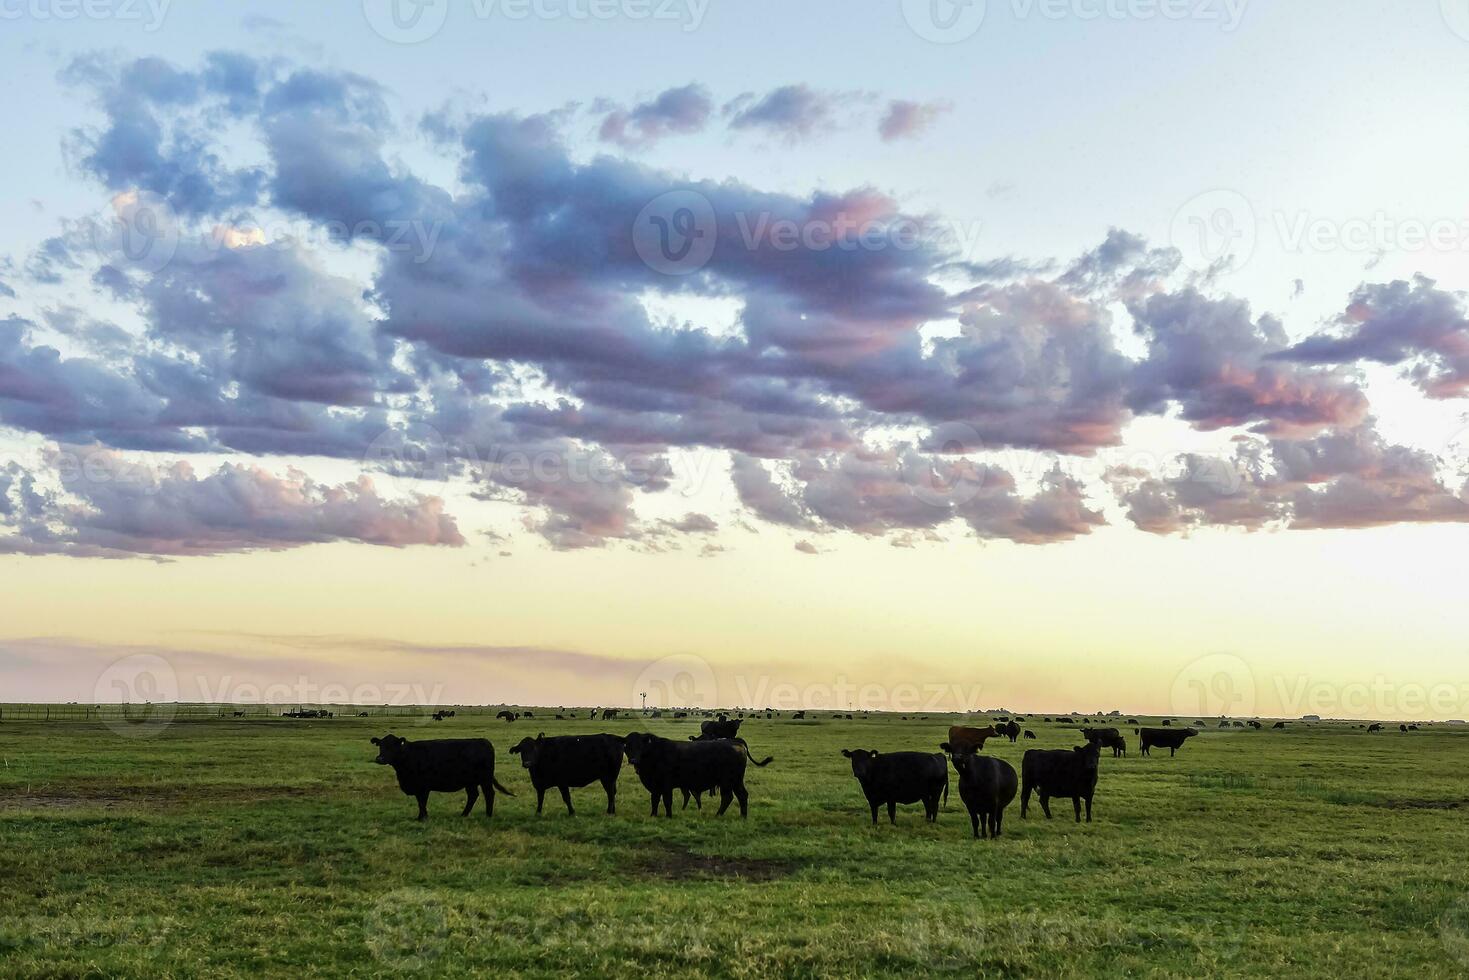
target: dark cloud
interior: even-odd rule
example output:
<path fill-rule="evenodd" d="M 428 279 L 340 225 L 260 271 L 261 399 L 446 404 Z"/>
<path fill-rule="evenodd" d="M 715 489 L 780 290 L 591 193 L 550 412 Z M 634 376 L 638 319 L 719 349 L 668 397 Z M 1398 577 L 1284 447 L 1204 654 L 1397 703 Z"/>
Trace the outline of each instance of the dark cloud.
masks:
<path fill-rule="evenodd" d="M 945 102 L 933 102 L 925 103 L 908 100 L 891 100 L 878 124 L 878 132 L 882 140 L 886 142 L 919 137 L 930 128 L 940 115 L 952 109 L 952 104 Z"/>

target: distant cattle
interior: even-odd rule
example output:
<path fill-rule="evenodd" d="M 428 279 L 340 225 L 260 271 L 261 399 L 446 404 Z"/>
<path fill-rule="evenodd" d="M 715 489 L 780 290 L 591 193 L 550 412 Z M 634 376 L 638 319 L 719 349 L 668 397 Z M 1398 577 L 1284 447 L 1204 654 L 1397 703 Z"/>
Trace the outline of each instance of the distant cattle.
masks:
<path fill-rule="evenodd" d="M 496 719 L 502 719 L 508 722 L 513 722 L 519 717 L 516 713 L 508 710 L 502 710 L 495 715 Z"/>
<path fill-rule="evenodd" d="M 1014 768 L 1002 759 L 966 752 L 951 754 L 952 765 L 959 776 L 959 794 L 969 813 L 975 838 L 997 838 L 1001 833 L 1004 809 L 1015 799 L 1018 782 Z M 947 752 L 952 750 L 948 742 L 939 746 Z"/>
<path fill-rule="evenodd" d="M 1161 720 L 1160 724 L 1163 726 L 1171 726 L 1171 719 L 1165 719 L 1167 718 Z"/>
<path fill-rule="evenodd" d="M 455 711 L 451 710 L 443 710 L 441 709 L 432 715 L 433 720 L 440 721 L 455 717 Z"/>
<path fill-rule="evenodd" d="M 1025 730 L 1023 734 L 1023 738 L 1033 740 L 1037 738 L 1036 734 L 1030 730 Z"/>
<path fill-rule="evenodd" d="M 1140 732 L 1140 743 L 1141 755 L 1148 756 L 1152 747 L 1167 747 L 1170 751 L 1170 758 L 1190 738 L 1197 736 L 1198 732 L 1193 729 L 1167 730 L 1156 728 L 1143 728 Z"/>
<path fill-rule="evenodd" d="M 806 715 L 804 710 L 794 712 L 791 716 L 792 720 L 801 720 L 805 719 Z"/>
<path fill-rule="evenodd" d="M 1408 731 L 1416 731 L 1420 730 L 1418 725 L 1408 725 Z"/>
<path fill-rule="evenodd" d="M 537 815 L 542 814 L 545 792 L 553 786 L 559 790 L 569 814 L 575 815 L 569 790 L 600 781 L 606 794 L 608 815 L 615 813 L 617 782 L 623 759 L 623 741 L 621 737 L 608 734 L 547 737 L 542 733 L 535 738 L 525 738 L 510 749 L 510 753 L 519 755 L 537 793 Z"/>
<path fill-rule="evenodd" d="M 1252 729 L 1259 730 L 1263 727 L 1259 721 L 1252 720 L 1247 723 Z"/>
<path fill-rule="evenodd" d="M 603 709 L 602 716 L 604 721 L 619 717 L 619 709 L 611 708 Z"/>
<path fill-rule="evenodd" d="M 1405 724 L 1400 724 L 1399 728 L 1401 732 L 1406 733 L 1408 730 L 1408 726 Z"/>
<path fill-rule="evenodd" d="M 710 720 L 701 722 L 701 731 L 699 735 L 688 737 L 693 741 L 705 741 L 736 738 L 742 722 L 741 718 L 731 720 Z"/>
<path fill-rule="evenodd" d="M 650 734 L 633 732 L 624 739 L 624 751 L 646 789 L 650 792 L 653 816 L 657 815 L 659 802 L 663 803 L 666 816 L 671 817 L 673 790 L 696 794 L 718 790 L 722 796 L 718 814 L 722 815 L 734 800 L 738 800 L 741 816 L 748 816 L 748 794 L 744 782 L 747 761 L 761 768 L 773 761 L 773 756 L 756 762 L 743 739 L 698 740 L 691 742 L 679 742 Z"/>
<path fill-rule="evenodd" d="M 1198 720 L 1193 723 L 1194 726 L 1201 728 L 1205 727 L 1205 722 Z"/>
<path fill-rule="evenodd" d="M 1141 723 L 1137 719 L 1129 718 L 1126 723 L 1127 725 L 1132 726 L 1137 726 Z"/>
<path fill-rule="evenodd" d="M 1117 728 L 1112 727 L 1106 728 L 1082 728 L 1081 733 L 1088 742 L 1098 743 L 1101 747 L 1113 749 L 1114 758 L 1126 754 L 1126 741 Z"/>
<path fill-rule="evenodd" d="M 1272 727 L 1273 730 L 1283 730 L 1287 728 L 1286 722 L 1282 721 L 1277 721 Z"/>
<path fill-rule="evenodd" d="M 857 779 L 870 806 L 873 824 L 877 825 L 879 808 L 886 805 L 891 824 L 896 824 L 896 805 L 922 802 L 928 822 L 936 822 L 941 799 L 948 802 L 948 765 L 943 755 L 918 752 L 880 753 L 876 750 L 842 749 L 843 756 L 851 760 L 853 774 Z"/>
<path fill-rule="evenodd" d="M 375 763 L 390 766 L 394 769 L 400 789 L 406 794 L 415 797 L 418 805 L 418 821 L 427 819 L 427 802 L 431 792 L 467 791 L 467 799 L 463 815 L 470 815 L 483 789 L 487 817 L 493 817 L 495 790 L 514 796 L 495 779 L 495 755 L 492 743 L 486 739 L 453 739 L 410 741 L 390 733 L 380 738 L 374 737 L 370 741 L 380 749 Z"/>
<path fill-rule="evenodd" d="M 1087 822 L 1091 823 L 1093 798 L 1099 775 L 1100 743 L 1090 742 L 1084 747 L 1078 747 L 1068 750 L 1026 750 L 1022 760 L 1021 817 L 1027 817 L 1030 797 L 1033 791 L 1038 793 L 1041 807 L 1047 819 L 1052 817 L 1048 802 L 1054 797 L 1070 798 L 1073 802 L 1077 822 L 1081 822 L 1081 803 L 1085 801 Z"/>
<path fill-rule="evenodd" d="M 1231 723 L 1227 720 L 1220 720 L 1218 727 L 1221 728 L 1229 728 Z"/>
<path fill-rule="evenodd" d="M 1232 727 L 1237 728 L 1244 728 L 1245 724 L 1240 721 L 1232 721 Z"/>
<path fill-rule="evenodd" d="M 1011 721 L 997 726 L 996 730 L 1002 735 L 1008 738 L 1013 745 L 1020 738 L 1021 729 L 1018 723 Z"/>
<path fill-rule="evenodd" d="M 970 751 L 977 752 L 983 749 L 986 739 L 999 737 L 1000 733 L 996 727 L 990 726 L 979 728 L 963 726 L 950 726 L 948 733 L 948 742 L 954 746 L 956 751 Z"/>
<path fill-rule="evenodd" d="M 1374 732 L 1380 732 L 1384 727 L 1380 724 L 1375 723 L 1370 725 L 1367 730 L 1369 733 Z"/>

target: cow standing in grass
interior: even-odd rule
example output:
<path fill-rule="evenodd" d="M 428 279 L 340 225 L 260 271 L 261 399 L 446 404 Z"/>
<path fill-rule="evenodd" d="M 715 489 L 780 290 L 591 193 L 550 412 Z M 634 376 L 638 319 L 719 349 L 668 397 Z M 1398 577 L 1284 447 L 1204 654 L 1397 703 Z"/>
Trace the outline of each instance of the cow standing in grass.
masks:
<path fill-rule="evenodd" d="M 951 755 L 951 762 L 959 777 L 959 794 L 969 813 L 975 838 L 998 838 L 1001 833 L 1004 809 L 1016 798 L 1018 780 L 1014 768 L 1002 760 L 969 752 L 954 752 L 951 743 L 941 743 L 940 748 Z"/>
<path fill-rule="evenodd" d="M 1148 756 L 1152 747 L 1169 748 L 1171 758 L 1176 752 L 1189 738 L 1196 737 L 1199 733 L 1194 729 L 1166 729 L 1144 728 L 1140 732 L 1140 746 L 1142 755 Z"/>
<path fill-rule="evenodd" d="M 1033 791 L 1038 792 L 1041 807 L 1047 819 L 1052 819 L 1048 801 L 1053 797 L 1072 798 L 1077 822 L 1081 822 L 1081 802 L 1086 801 L 1086 822 L 1092 821 L 1092 804 L 1099 773 L 1100 745 L 1091 741 L 1087 746 L 1064 750 L 1027 750 L 1022 760 L 1021 817 L 1027 817 L 1030 797 Z"/>
<path fill-rule="evenodd" d="M 723 815 L 733 801 L 738 800 L 742 818 L 748 815 L 748 794 L 744 782 L 747 761 L 759 767 L 769 765 L 773 756 L 756 762 L 742 738 L 680 742 L 647 733 L 633 732 L 623 739 L 625 753 L 651 797 L 652 815 L 657 816 L 660 800 L 667 817 L 671 817 L 674 789 L 696 794 L 718 790 L 722 796 L 718 814 Z"/>
<path fill-rule="evenodd" d="M 946 804 L 948 796 L 948 768 L 944 755 L 918 752 L 880 753 L 876 750 L 844 749 L 841 754 L 851 760 L 853 775 L 857 778 L 871 809 L 872 821 L 876 826 L 880 807 L 886 805 L 891 824 L 896 824 L 896 805 L 923 802 L 927 822 L 936 822 L 941 798 Z"/>
<path fill-rule="evenodd" d="M 547 737 L 541 732 L 536 738 L 525 738 L 510 749 L 511 754 L 519 755 L 537 793 L 537 815 L 542 814 L 545 792 L 552 787 L 558 788 L 570 815 L 575 815 L 569 789 L 601 782 L 607 797 L 607 814 L 614 814 L 618 779 L 624 754 L 622 737 L 608 734 Z"/>
<path fill-rule="evenodd" d="M 389 733 L 381 738 L 374 737 L 370 741 L 380 749 L 375 763 L 394 768 L 401 791 L 417 799 L 419 821 L 427 819 L 427 802 L 431 792 L 465 791 L 468 796 L 462 816 L 471 814 L 482 789 L 484 794 L 486 817 L 493 817 L 495 790 L 515 795 L 495 780 L 495 755 L 492 743 L 486 739 L 450 739 L 411 741 Z"/>

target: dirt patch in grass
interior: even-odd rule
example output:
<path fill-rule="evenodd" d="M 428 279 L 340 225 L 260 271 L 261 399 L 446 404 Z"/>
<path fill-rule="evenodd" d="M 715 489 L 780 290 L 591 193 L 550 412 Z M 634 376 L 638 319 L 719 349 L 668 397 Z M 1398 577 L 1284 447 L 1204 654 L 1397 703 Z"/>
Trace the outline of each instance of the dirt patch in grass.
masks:
<path fill-rule="evenodd" d="M 799 863 L 772 859 L 727 857 L 699 854 L 681 848 L 665 847 L 641 851 L 636 862 L 636 871 L 644 877 L 674 880 L 701 879 L 741 879 L 755 881 L 768 881 L 786 877 L 798 870 Z"/>

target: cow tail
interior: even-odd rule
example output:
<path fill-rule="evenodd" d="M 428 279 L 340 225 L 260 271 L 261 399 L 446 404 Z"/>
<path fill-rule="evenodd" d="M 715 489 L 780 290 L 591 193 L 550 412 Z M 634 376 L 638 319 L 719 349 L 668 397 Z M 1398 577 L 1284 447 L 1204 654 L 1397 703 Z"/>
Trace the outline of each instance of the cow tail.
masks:
<path fill-rule="evenodd" d="M 741 738 L 733 739 L 742 749 L 750 762 L 757 767 L 764 767 L 773 761 L 773 756 L 768 756 L 762 761 L 755 760 L 749 749 L 748 744 Z"/>
<path fill-rule="evenodd" d="M 949 780 L 946 768 L 945 777 L 945 782 L 943 796 L 943 804 L 947 806 L 949 794 Z"/>
<path fill-rule="evenodd" d="M 491 782 L 494 788 L 500 792 L 512 797 L 517 794 L 500 784 L 496 778 L 492 776 L 491 778 Z"/>

